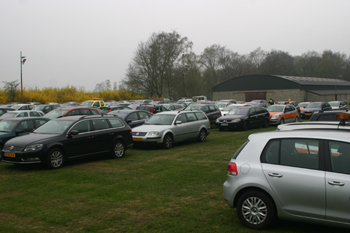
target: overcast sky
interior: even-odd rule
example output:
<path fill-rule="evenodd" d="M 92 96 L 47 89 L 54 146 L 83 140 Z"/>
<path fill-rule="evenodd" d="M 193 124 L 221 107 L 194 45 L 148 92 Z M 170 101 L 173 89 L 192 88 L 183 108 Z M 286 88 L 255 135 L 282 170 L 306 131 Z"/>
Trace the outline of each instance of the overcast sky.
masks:
<path fill-rule="evenodd" d="M 325 49 L 350 55 L 350 0 L 198 0 L 4 0 L 0 0 L 0 87 L 4 86 L 3 81 L 20 81 L 20 50 L 27 60 L 23 67 L 23 83 L 26 88 L 61 87 L 72 85 L 78 88 L 82 86 L 88 91 L 92 91 L 96 85 L 108 79 L 119 84 L 125 77 L 127 67 L 133 57 L 139 43 L 147 41 L 152 33 L 177 31 L 182 37 L 186 37 L 194 43 L 193 50 L 199 56 L 207 46 L 218 44 L 242 55 L 247 54 L 259 47 L 265 51 L 282 50 L 294 56 L 310 51 L 322 53 Z"/>

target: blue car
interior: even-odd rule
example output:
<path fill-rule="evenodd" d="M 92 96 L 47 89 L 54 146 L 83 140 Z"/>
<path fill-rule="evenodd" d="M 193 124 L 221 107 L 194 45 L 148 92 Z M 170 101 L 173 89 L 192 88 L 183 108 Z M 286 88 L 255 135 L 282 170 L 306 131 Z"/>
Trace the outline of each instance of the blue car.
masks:
<path fill-rule="evenodd" d="M 328 102 L 311 102 L 300 112 L 300 116 L 302 119 L 309 118 L 313 115 L 313 113 L 323 112 L 324 111 L 328 111 L 332 110 L 332 108 Z"/>

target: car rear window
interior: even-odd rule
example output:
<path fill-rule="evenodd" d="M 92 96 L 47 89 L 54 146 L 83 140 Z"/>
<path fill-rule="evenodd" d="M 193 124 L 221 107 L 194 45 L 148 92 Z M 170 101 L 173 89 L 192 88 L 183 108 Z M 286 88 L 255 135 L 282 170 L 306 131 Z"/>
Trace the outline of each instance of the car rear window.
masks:
<path fill-rule="evenodd" d="M 200 112 L 196 112 L 195 115 L 197 116 L 198 120 L 202 120 L 207 119 L 206 115 Z"/>
<path fill-rule="evenodd" d="M 123 127 L 124 125 L 121 120 L 117 119 L 109 119 L 110 122 L 113 128 Z"/>

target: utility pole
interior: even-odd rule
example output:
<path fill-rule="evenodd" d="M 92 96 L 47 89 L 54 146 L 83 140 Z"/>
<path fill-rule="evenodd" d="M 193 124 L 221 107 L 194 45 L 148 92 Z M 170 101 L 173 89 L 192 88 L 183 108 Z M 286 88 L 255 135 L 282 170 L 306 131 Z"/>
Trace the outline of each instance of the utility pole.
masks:
<path fill-rule="evenodd" d="M 185 95 L 185 78 L 184 63 L 184 54 L 182 54 L 182 58 L 183 72 L 183 97 L 187 97 Z"/>
<path fill-rule="evenodd" d="M 26 60 L 25 56 L 22 56 L 22 51 L 20 51 L 20 64 L 21 62 L 20 70 L 21 86 L 21 101 L 23 104 L 23 84 L 22 71 L 22 67 L 24 64 Z"/>

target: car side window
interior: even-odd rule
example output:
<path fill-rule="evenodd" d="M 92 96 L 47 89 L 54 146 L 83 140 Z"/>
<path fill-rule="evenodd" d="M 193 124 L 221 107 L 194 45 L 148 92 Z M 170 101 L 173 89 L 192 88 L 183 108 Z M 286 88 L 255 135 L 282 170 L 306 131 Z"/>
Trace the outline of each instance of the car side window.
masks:
<path fill-rule="evenodd" d="M 113 128 L 123 127 L 124 125 L 121 120 L 117 119 L 109 119 L 109 121 L 111 124 Z"/>
<path fill-rule="evenodd" d="M 109 127 L 109 125 L 107 119 L 94 119 L 93 118 L 92 123 L 94 127 L 94 130 L 99 130 L 108 129 Z"/>
<path fill-rule="evenodd" d="M 91 110 L 92 115 L 99 115 L 99 112 L 96 110 L 91 109 L 90 112 Z"/>
<path fill-rule="evenodd" d="M 31 117 L 40 117 L 39 113 L 37 112 L 31 112 L 29 113 Z"/>
<path fill-rule="evenodd" d="M 33 131 L 34 127 L 34 122 L 31 120 L 25 120 L 27 121 L 22 121 L 20 125 L 18 126 L 18 130 L 19 129 L 23 130 L 24 133 L 28 133 Z"/>
<path fill-rule="evenodd" d="M 138 112 L 140 120 L 141 119 L 149 119 L 150 117 L 147 113 L 143 112 Z"/>
<path fill-rule="evenodd" d="M 79 122 L 73 126 L 71 130 L 75 130 L 79 131 L 79 133 L 87 132 L 91 131 L 91 127 L 90 122 L 89 120 L 86 120 Z"/>
<path fill-rule="evenodd" d="M 350 144 L 348 143 L 343 142 L 329 141 L 329 152 L 331 164 L 332 171 L 334 172 L 346 174 L 350 174 Z"/>
<path fill-rule="evenodd" d="M 75 109 L 77 110 L 73 110 L 67 113 L 67 117 L 68 116 L 80 115 L 79 109 Z"/>
<path fill-rule="evenodd" d="M 209 107 L 208 106 L 204 106 L 202 109 L 203 112 L 208 113 L 209 111 Z"/>
<path fill-rule="evenodd" d="M 100 103 L 98 102 L 94 102 L 93 105 L 95 107 L 100 107 Z"/>
<path fill-rule="evenodd" d="M 203 120 L 208 118 L 204 115 L 204 114 L 200 112 L 196 112 L 195 115 L 197 116 L 198 120 Z"/>
<path fill-rule="evenodd" d="M 178 115 L 176 119 L 176 121 L 181 121 L 183 123 L 187 122 L 187 119 L 185 113 L 181 113 L 183 114 Z"/>
<path fill-rule="evenodd" d="M 186 113 L 187 117 L 189 122 L 194 121 L 198 120 L 197 119 L 194 113 Z"/>
<path fill-rule="evenodd" d="M 257 113 L 256 112 L 255 108 L 251 108 L 249 111 L 249 115 L 253 115 Z"/>
<path fill-rule="evenodd" d="M 319 140 L 307 139 L 283 139 L 279 140 L 273 140 L 268 143 L 264 150 L 262 157 L 262 162 L 265 163 L 278 164 L 288 166 L 304 168 L 315 169 L 319 169 Z"/>
<path fill-rule="evenodd" d="M 35 127 L 37 128 L 47 122 L 48 121 L 42 120 L 35 120 Z"/>
<path fill-rule="evenodd" d="M 22 112 L 24 113 L 21 113 L 17 116 L 20 117 L 28 117 L 28 113 L 26 112 Z"/>
<path fill-rule="evenodd" d="M 216 110 L 215 106 L 209 105 L 209 108 L 211 112 L 217 111 Z"/>
<path fill-rule="evenodd" d="M 131 120 L 129 121 L 134 121 L 138 120 L 138 117 L 137 112 L 133 112 L 135 113 L 131 113 L 127 118 L 127 121 Z"/>
<path fill-rule="evenodd" d="M 80 109 L 81 114 L 84 115 L 91 115 L 91 113 L 89 109 Z"/>

